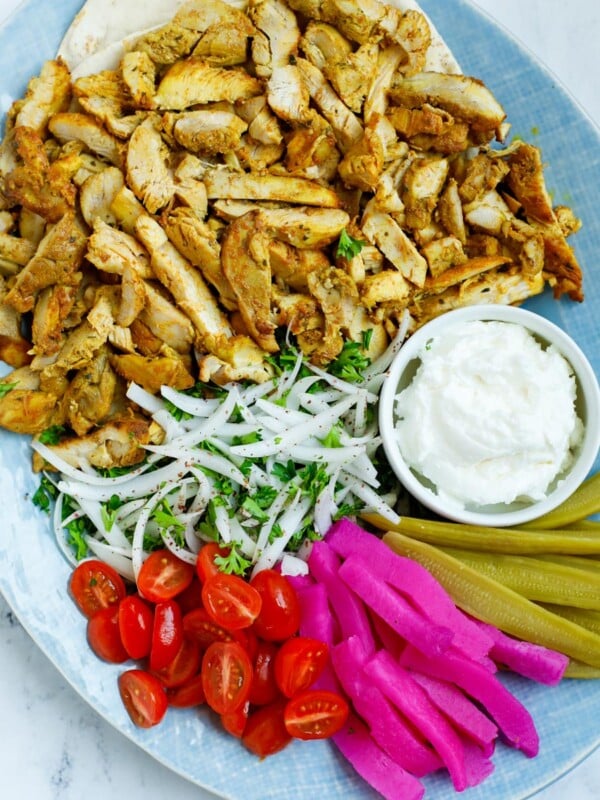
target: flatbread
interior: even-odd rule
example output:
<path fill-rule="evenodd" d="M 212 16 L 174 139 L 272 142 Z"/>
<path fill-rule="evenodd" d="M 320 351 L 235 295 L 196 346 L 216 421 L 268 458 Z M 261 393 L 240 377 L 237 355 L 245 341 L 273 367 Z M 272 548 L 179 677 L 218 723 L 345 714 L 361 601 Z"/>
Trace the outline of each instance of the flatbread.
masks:
<path fill-rule="evenodd" d="M 113 69 L 117 67 L 129 43 L 150 30 L 162 26 L 171 20 L 180 7 L 190 0 L 146 0 L 142 3 L 134 3 L 130 0 L 87 0 L 68 29 L 58 49 L 58 53 L 68 65 L 74 78 L 96 73 L 105 69 Z M 389 0 L 389 4 L 403 10 L 417 10 L 427 18 L 431 31 L 432 42 L 427 55 L 426 70 L 460 74 L 461 69 L 452 52 L 429 18 L 415 0 Z M 231 5 L 243 9 L 246 5 L 245 0 L 225 0 Z"/>

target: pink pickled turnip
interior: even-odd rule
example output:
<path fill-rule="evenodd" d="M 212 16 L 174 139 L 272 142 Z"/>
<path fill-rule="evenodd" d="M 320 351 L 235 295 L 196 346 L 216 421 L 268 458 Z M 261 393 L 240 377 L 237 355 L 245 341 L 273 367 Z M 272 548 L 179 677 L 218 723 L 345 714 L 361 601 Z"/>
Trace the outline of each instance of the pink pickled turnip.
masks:
<path fill-rule="evenodd" d="M 411 672 L 412 677 L 426 692 L 432 702 L 450 719 L 458 730 L 465 734 L 481 747 L 486 755 L 491 755 L 498 732 L 497 726 L 481 711 L 473 703 L 455 684 L 425 675 L 417 671 Z"/>
<path fill-rule="evenodd" d="M 367 661 L 364 668 L 366 673 L 381 691 L 412 723 L 433 746 L 447 768 L 456 791 L 463 791 L 468 785 L 463 742 L 450 723 L 437 709 L 429 699 L 424 691 L 413 679 L 408 672 L 395 662 L 387 652 L 380 651 Z"/>
<path fill-rule="evenodd" d="M 415 734 L 413 729 L 365 674 L 364 666 L 369 656 L 357 636 L 353 636 L 331 649 L 331 658 L 335 672 L 344 690 L 351 700 L 356 711 L 366 723 L 375 742 L 392 758 L 414 775 L 421 777 L 443 766 L 437 754 L 420 739 Z"/>
<path fill-rule="evenodd" d="M 490 655 L 494 661 L 523 676 L 545 685 L 554 686 L 560 682 L 569 663 L 569 658 L 563 654 L 533 643 L 521 641 L 509 636 L 495 627 L 483 622 L 475 621 L 493 640 Z"/>
<path fill-rule="evenodd" d="M 482 665 L 464 658 L 460 655 L 446 652 L 443 656 L 431 658 L 425 656 L 414 647 L 407 647 L 401 657 L 401 662 L 404 667 L 443 680 L 451 681 L 480 703 L 494 720 L 509 743 L 529 757 L 537 755 L 539 748 L 539 738 L 530 714 L 511 692 L 504 686 L 495 674 L 491 673 Z"/>
<path fill-rule="evenodd" d="M 339 574 L 340 559 L 325 541 L 317 541 L 313 545 L 309 559 L 309 566 L 313 578 L 324 585 L 327 590 L 329 600 L 339 624 L 341 635 L 346 638 L 356 633 L 371 653 L 375 649 L 375 641 L 368 616 L 362 602 L 348 587 L 342 580 Z"/>
<path fill-rule="evenodd" d="M 453 645 L 471 658 L 484 662 L 492 645 L 492 639 L 470 619 L 461 613 L 450 596 L 436 579 L 419 563 L 396 553 L 375 535 L 368 532 L 347 518 L 342 518 L 327 531 L 326 541 L 335 552 L 344 559 L 354 555 L 359 557 L 366 566 L 382 580 L 393 586 L 407 597 L 414 606 L 435 623 L 452 629 L 454 633 Z"/>
<path fill-rule="evenodd" d="M 342 730 L 333 736 L 333 740 L 340 751 L 362 777 L 387 800 L 421 800 L 424 794 L 424 788 L 420 781 L 405 770 L 385 753 L 374 741 L 367 729 L 357 716 L 351 713 L 348 721 Z"/>
<path fill-rule="evenodd" d="M 367 568 L 359 556 L 354 555 L 347 558 L 339 569 L 339 576 L 348 587 L 371 609 L 389 624 L 394 630 L 419 649 L 428 654 L 438 655 L 448 649 L 453 639 L 453 632 L 448 628 L 434 624 L 411 606 L 406 599 Z"/>

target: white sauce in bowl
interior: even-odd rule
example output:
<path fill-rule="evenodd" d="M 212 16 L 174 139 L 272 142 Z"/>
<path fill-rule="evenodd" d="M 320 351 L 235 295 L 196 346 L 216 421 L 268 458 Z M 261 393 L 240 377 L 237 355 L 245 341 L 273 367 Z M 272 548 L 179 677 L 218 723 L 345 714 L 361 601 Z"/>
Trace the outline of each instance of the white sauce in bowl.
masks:
<path fill-rule="evenodd" d="M 545 348 L 521 325 L 499 321 L 468 321 L 431 339 L 419 354 L 420 365 L 411 383 L 395 399 L 395 432 L 400 449 L 408 465 L 434 485 L 438 495 L 459 508 L 542 500 L 555 478 L 568 468 L 573 459 L 573 452 L 583 439 L 583 425 L 575 410 L 576 383 L 569 363 L 553 346 Z"/>

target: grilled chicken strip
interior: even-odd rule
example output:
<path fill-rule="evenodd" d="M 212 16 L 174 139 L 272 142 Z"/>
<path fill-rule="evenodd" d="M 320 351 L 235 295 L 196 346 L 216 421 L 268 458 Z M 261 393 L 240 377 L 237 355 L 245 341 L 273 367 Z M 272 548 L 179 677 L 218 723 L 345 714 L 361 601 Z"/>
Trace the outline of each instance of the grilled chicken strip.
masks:
<path fill-rule="evenodd" d="M 128 415 L 108 422 L 84 436 L 72 437 L 64 437 L 57 445 L 49 445 L 54 452 L 75 468 L 85 468 L 91 465 L 98 468 L 107 468 L 119 466 L 131 466 L 143 461 L 147 453 L 142 446 L 156 439 L 156 425 L 141 416 Z"/>
<path fill-rule="evenodd" d="M 236 297 L 241 315 L 252 337 L 262 349 L 268 352 L 277 352 L 279 348 L 274 335 L 275 327 L 271 315 L 271 272 L 268 249 L 268 238 L 258 210 L 254 210 L 237 219 L 228 226 L 223 237 L 221 248 L 221 260 L 223 271 Z"/>
<path fill-rule="evenodd" d="M 145 281 L 145 293 L 146 301 L 144 307 L 140 312 L 138 318 L 160 342 L 165 344 L 180 354 L 186 354 L 191 351 L 194 341 L 194 330 L 189 317 L 177 308 L 165 295 L 160 286 L 150 281 Z"/>
<path fill-rule="evenodd" d="M 60 141 L 78 141 L 82 143 L 91 151 L 116 166 L 121 167 L 123 163 L 123 145 L 116 137 L 111 134 L 95 119 L 89 115 L 76 112 L 56 113 L 49 122 L 49 128 L 53 135 Z"/>
<path fill-rule="evenodd" d="M 336 192 L 313 181 L 286 175 L 236 173 L 217 168 L 209 170 L 205 177 L 208 199 L 276 200 L 303 205 L 318 206 L 326 208 L 339 208 L 340 200 Z"/>
<path fill-rule="evenodd" d="M 172 114 L 166 114 L 163 121 L 167 128 L 172 128 L 173 135 L 177 142 L 187 150 L 196 153 L 212 155 L 231 152 L 238 147 L 241 136 L 247 130 L 248 126 L 236 113 L 223 109 L 208 108 L 187 112 L 180 115 Z"/>
<path fill-rule="evenodd" d="M 406 78 L 397 72 L 389 89 L 389 97 L 393 103 L 411 108 L 418 108 L 428 104 L 442 108 L 457 118 L 468 122 L 473 130 L 492 135 L 499 129 L 506 115 L 504 110 L 487 87 L 480 81 L 468 76 L 431 72 L 421 72 Z"/>
<path fill-rule="evenodd" d="M 261 209 L 259 219 L 270 235 L 282 240 L 298 248 L 307 249 L 324 248 L 336 240 L 342 231 L 350 223 L 350 217 L 345 211 L 338 209 L 300 208 Z"/>
<path fill-rule="evenodd" d="M 78 283 L 80 277 L 77 273 L 82 263 L 87 242 L 86 234 L 74 214 L 69 213 L 53 226 L 40 243 L 33 257 L 17 276 L 14 284 L 5 297 L 5 302 L 21 313 L 32 309 L 38 292 L 44 288 L 55 284 L 74 285 Z"/>
<path fill-rule="evenodd" d="M 92 228 L 98 218 L 109 224 L 114 225 L 117 220 L 111 206 L 117 194 L 124 185 L 124 178 L 122 172 L 115 167 L 109 167 L 87 177 L 80 188 L 79 203 L 81 212 L 87 224 Z"/>
<path fill-rule="evenodd" d="M 74 305 L 78 286 L 70 286 L 55 284 L 42 290 L 37 297 L 34 309 L 32 323 L 32 341 L 33 345 L 32 352 L 37 355 L 50 355 L 58 352 L 62 343 L 65 322 Z"/>
<path fill-rule="evenodd" d="M 369 241 L 377 246 L 386 257 L 409 281 L 417 286 L 422 286 L 425 280 L 427 269 L 427 263 L 425 259 L 419 252 L 413 242 L 397 223 L 391 215 L 379 212 L 374 212 L 366 215 L 361 226 L 363 232 Z"/>
<path fill-rule="evenodd" d="M 5 279 L 0 275 L 0 358 L 9 365 L 16 368 L 23 367 L 31 361 L 31 356 L 29 352 L 32 344 L 23 336 L 21 321 L 21 315 L 10 305 L 5 302 L 5 296 L 7 292 Z"/>
<path fill-rule="evenodd" d="M 154 100 L 155 107 L 162 110 L 183 110 L 193 106 L 222 101 L 234 102 L 240 99 L 252 97 L 262 93 L 262 83 L 240 68 L 226 69 L 212 66 L 204 60 L 194 57 L 178 61 L 169 68 L 160 82 Z"/>
<path fill-rule="evenodd" d="M 190 264 L 171 243 L 162 227 L 149 216 L 143 215 L 136 221 L 136 233 L 151 254 L 151 266 L 158 279 L 170 292 L 179 306 L 193 323 L 202 344 L 210 351 L 219 337 L 230 337 L 233 332 L 225 315 L 221 310 L 199 271 Z"/>
<path fill-rule="evenodd" d="M 220 245 L 215 232 L 190 209 L 180 207 L 169 213 L 164 221 L 164 228 L 170 240 L 184 257 L 193 265 L 200 269 L 205 279 L 217 290 L 221 303 L 229 310 L 237 309 L 237 298 L 222 269 L 221 262 Z"/>
<path fill-rule="evenodd" d="M 172 197 L 174 192 L 173 179 L 173 174 L 169 164 L 169 150 L 150 119 L 136 128 L 129 140 L 126 158 L 127 182 L 138 199 L 152 215 L 164 207 Z"/>
<path fill-rule="evenodd" d="M 164 384 L 178 390 L 190 389 L 195 383 L 195 379 L 187 369 L 182 359 L 175 356 L 167 356 L 163 355 L 148 357 L 135 353 L 111 356 L 111 363 L 116 372 L 129 382 L 133 381 L 141 386 L 147 391 L 157 395 Z"/>
<path fill-rule="evenodd" d="M 278 67 L 284 66 L 290 63 L 290 57 L 296 52 L 300 36 L 300 31 L 296 16 L 288 6 L 279 0 L 250 0 L 247 9 L 248 15 L 262 36 L 254 37 L 252 52 L 257 74 L 263 77 L 267 77 Z"/>
<path fill-rule="evenodd" d="M 153 278 L 154 274 L 151 268 L 149 255 L 145 247 L 134 237 L 98 219 L 95 223 L 93 232 L 89 238 L 86 255 L 87 260 L 102 271 L 122 276 L 127 268 L 133 269 L 143 278 Z"/>
<path fill-rule="evenodd" d="M 345 271 L 335 267 L 329 267 L 323 270 L 311 272 L 307 278 L 308 287 L 311 294 L 318 302 L 324 317 L 324 325 L 322 339 L 311 355 L 311 360 L 318 364 L 327 364 L 337 356 L 341 350 L 344 342 L 343 333 L 347 333 L 350 328 L 359 300 L 358 292 L 356 286 L 350 277 Z"/>
<path fill-rule="evenodd" d="M 363 127 L 360 121 L 343 102 L 320 70 L 305 59 L 297 59 L 297 65 L 311 97 L 334 131 L 342 152 L 346 152 L 362 135 Z"/>
<path fill-rule="evenodd" d="M 58 112 L 66 110 L 71 96 L 70 72 L 67 66 L 61 59 L 45 61 L 39 75 L 31 79 L 27 87 L 24 99 L 16 115 L 15 127 L 28 127 L 41 135 L 45 133 L 49 119 Z"/>

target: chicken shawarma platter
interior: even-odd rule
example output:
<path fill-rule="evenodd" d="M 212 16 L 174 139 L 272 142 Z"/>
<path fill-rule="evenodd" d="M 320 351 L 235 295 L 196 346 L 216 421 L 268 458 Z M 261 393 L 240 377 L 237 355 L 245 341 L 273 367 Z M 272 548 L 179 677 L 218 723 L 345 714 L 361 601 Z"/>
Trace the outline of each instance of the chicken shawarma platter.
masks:
<path fill-rule="evenodd" d="M 125 667 L 114 684 L 134 725 L 147 729 L 162 722 L 168 707 L 205 707 L 191 724 L 216 721 L 261 760 L 298 739 L 330 739 L 363 779 L 388 800 L 422 800 L 424 777 L 445 768 L 457 792 L 483 782 L 493 771 L 492 755 L 499 738 L 533 758 L 540 740 L 530 713 L 499 677 L 499 666 L 552 687 L 566 677 L 597 677 L 600 666 L 598 633 L 545 607 L 458 563 L 447 569 L 447 553 L 434 550 L 455 593 L 435 574 L 439 562 L 392 530 L 382 539 L 355 523 L 400 530 L 400 487 L 385 458 L 377 417 L 379 392 L 405 339 L 428 321 L 454 308 L 481 303 L 518 304 L 545 290 L 568 301 L 583 302 L 582 271 L 568 239 L 581 225 L 571 208 L 551 204 L 540 149 L 513 137 L 503 106 L 478 78 L 465 75 L 427 16 L 413 0 L 248 0 L 147 0 L 142 7 L 115 0 L 88 0 L 69 28 L 54 59 L 46 62 L 8 112 L 0 153 L 0 357 L 11 369 L 0 381 L 0 427 L 30 436 L 39 487 L 30 499 L 48 514 L 58 546 L 71 566 L 68 592 L 86 618 L 88 644 L 102 660 Z M 577 519 L 594 514 L 585 485 Z"/>
<path fill-rule="evenodd" d="M 280 350 L 279 331 L 286 330 L 308 362 L 325 368 L 339 356 L 346 342 L 367 342 L 365 357 L 375 360 L 386 348 L 408 314 L 410 330 L 451 308 L 481 302 L 518 303 L 550 286 L 556 296 L 583 300 L 581 270 L 567 238 L 580 224 L 568 207 L 553 208 L 544 180 L 541 152 L 523 141 L 506 142 L 509 126 L 502 106 L 478 79 L 463 75 L 438 33 L 414 3 L 252 0 L 245 6 L 200 0 L 174 4 L 155 2 L 140 7 L 89 0 L 73 23 L 55 60 L 47 62 L 9 112 L 0 153 L 0 357 L 15 370 L 1 380 L 0 426 L 36 436 L 54 425 L 87 442 L 85 452 L 101 450 L 103 467 L 130 464 L 144 456 L 137 444 L 160 440 L 161 434 L 125 395 L 130 381 L 155 394 L 163 384 L 182 391 L 201 382 L 266 381 L 273 376 L 272 356 Z"/>

